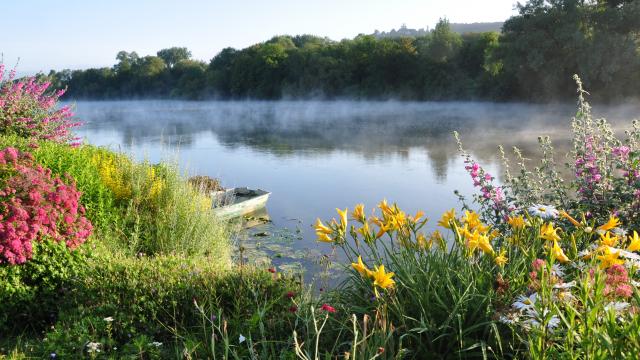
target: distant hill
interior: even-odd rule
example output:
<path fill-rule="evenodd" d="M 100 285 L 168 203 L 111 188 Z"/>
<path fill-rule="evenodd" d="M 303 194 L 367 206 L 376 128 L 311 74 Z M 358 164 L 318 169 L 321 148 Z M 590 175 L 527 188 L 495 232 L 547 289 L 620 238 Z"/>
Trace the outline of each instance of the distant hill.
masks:
<path fill-rule="evenodd" d="M 480 22 L 476 23 L 450 23 L 451 30 L 460 34 L 467 33 L 488 32 L 493 31 L 500 32 L 503 24 L 503 22 Z M 387 32 L 381 32 L 377 30 L 372 34 L 377 38 L 416 37 L 425 36 L 432 30 L 428 28 L 414 29 L 406 27 L 404 24 L 398 29 L 393 29 Z"/>

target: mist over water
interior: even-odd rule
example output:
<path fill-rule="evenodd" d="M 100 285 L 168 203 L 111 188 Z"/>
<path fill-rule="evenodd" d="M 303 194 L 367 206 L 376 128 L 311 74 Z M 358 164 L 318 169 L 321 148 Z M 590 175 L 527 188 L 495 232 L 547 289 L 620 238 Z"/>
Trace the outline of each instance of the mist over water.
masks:
<path fill-rule="evenodd" d="M 466 148 L 491 173 L 499 176 L 502 172 L 497 156 L 497 146 L 503 144 L 506 150 L 517 144 L 529 158 L 537 158 L 537 136 L 550 135 L 559 154 L 569 152 L 570 121 L 576 110 L 574 105 L 547 105 L 446 102 L 441 103 L 324 101 L 228 102 L 140 101 L 91 102 L 76 102 L 76 114 L 85 124 L 78 133 L 90 143 L 130 152 L 140 159 L 146 158 L 153 162 L 177 155 L 182 167 L 192 175 L 206 175 L 219 178 L 225 187 L 248 186 L 273 192 L 268 204 L 268 212 L 276 229 L 300 229 L 300 239 L 291 244 L 296 249 L 310 249 L 324 253 L 330 247 L 315 242 L 312 224 L 317 216 L 323 219 L 335 217 L 335 207 L 350 208 L 361 201 L 368 209 L 384 198 L 411 212 L 423 209 L 429 218 L 436 220 L 444 210 L 460 206 L 453 190 L 459 190 L 469 198 L 474 191 L 452 135 L 454 129 L 459 132 Z M 630 104 L 616 107 L 595 107 L 594 116 L 608 118 L 620 131 L 630 128 L 632 119 L 640 117 L 640 105 Z"/>

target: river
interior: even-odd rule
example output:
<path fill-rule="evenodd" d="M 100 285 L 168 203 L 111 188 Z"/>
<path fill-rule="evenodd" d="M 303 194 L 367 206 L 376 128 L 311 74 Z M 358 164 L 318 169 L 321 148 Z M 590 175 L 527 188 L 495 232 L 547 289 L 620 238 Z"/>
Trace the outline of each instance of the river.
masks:
<path fill-rule="evenodd" d="M 461 205 L 453 191 L 458 190 L 469 199 L 474 190 L 451 132 L 458 130 L 467 149 L 490 172 L 499 176 L 502 170 L 497 154 L 497 145 L 502 144 L 508 149 L 517 144 L 531 159 L 536 157 L 537 136 L 548 135 L 555 139 L 560 153 L 569 151 L 570 121 L 577 107 L 571 105 L 545 105 L 460 102 L 426 103 L 411 102 L 293 101 L 194 102 L 145 100 L 140 101 L 75 102 L 77 117 L 86 123 L 77 133 L 91 143 L 131 153 L 137 158 L 156 162 L 168 158 L 177 158 L 181 167 L 191 175 L 206 175 L 220 179 L 224 187 L 244 186 L 272 191 L 267 210 L 271 223 L 238 233 L 235 237 L 247 250 L 247 261 L 270 262 L 282 270 L 320 266 L 322 255 L 331 255 L 330 245 L 316 243 L 312 225 L 316 218 L 329 219 L 336 216 L 335 209 L 364 203 L 369 210 L 383 199 L 398 203 L 401 208 L 413 213 L 419 209 L 425 210 L 432 228 L 443 211 Z M 630 119 L 640 115 L 640 106 L 596 107 L 596 115 L 606 116 L 620 127 L 630 127 Z"/>

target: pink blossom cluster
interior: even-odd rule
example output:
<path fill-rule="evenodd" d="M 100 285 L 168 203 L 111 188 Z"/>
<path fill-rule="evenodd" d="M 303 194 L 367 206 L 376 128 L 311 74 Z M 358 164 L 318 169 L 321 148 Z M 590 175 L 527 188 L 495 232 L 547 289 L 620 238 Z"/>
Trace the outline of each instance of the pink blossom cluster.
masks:
<path fill-rule="evenodd" d="M 579 154 L 575 162 L 575 174 L 577 178 L 583 180 L 583 184 L 579 187 L 578 192 L 587 195 L 595 190 L 596 185 L 602 180 L 602 175 L 598 166 L 597 161 L 596 149 L 594 149 L 593 137 L 588 137 L 585 142 L 585 151 L 583 154 Z"/>
<path fill-rule="evenodd" d="M 505 197 L 502 188 L 493 184 L 494 177 L 483 169 L 477 162 L 470 160 L 465 160 L 465 168 L 469 173 L 473 181 L 474 186 L 479 187 L 483 198 L 492 202 L 495 210 L 505 209 Z"/>
<path fill-rule="evenodd" d="M 31 154 L 19 151 L 11 146 L 0 151 L 0 209 L 0 263 L 20 264 L 32 257 L 32 242 L 50 238 L 56 242 L 64 241 L 67 247 L 72 249 L 83 243 L 92 232 L 92 224 L 84 215 L 85 209 L 78 203 L 81 195 L 70 178 L 66 179 L 70 186 L 57 177 L 52 177 L 50 170 L 35 164 Z"/>
<path fill-rule="evenodd" d="M 15 80 L 15 70 L 11 71 L 6 79 L 4 79 L 5 71 L 4 64 L 0 64 L 0 133 L 9 133 L 32 139 L 43 140 L 50 140 L 63 143 L 72 142 L 72 145 L 77 145 L 77 139 L 72 134 L 71 129 L 82 124 L 73 119 L 74 114 L 68 104 L 57 109 L 58 99 L 64 94 L 65 90 L 58 90 L 52 93 L 47 91 L 52 83 L 45 81 L 39 81 L 34 77 Z"/>
<path fill-rule="evenodd" d="M 625 298 L 630 298 L 633 294 L 633 289 L 630 283 L 627 271 L 621 264 L 616 264 L 607 269 L 606 275 L 605 286 L 604 292 L 605 296 L 613 295 L 618 297 Z"/>

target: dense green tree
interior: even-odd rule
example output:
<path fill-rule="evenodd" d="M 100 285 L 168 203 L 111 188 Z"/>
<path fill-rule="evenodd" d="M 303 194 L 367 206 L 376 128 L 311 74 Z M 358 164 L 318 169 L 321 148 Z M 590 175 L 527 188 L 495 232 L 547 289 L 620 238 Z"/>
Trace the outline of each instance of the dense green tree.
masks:
<path fill-rule="evenodd" d="M 172 48 L 163 49 L 157 52 L 157 57 L 161 58 L 169 68 L 173 68 L 175 65 L 181 61 L 191 59 L 192 53 L 185 47 L 170 47 Z"/>

